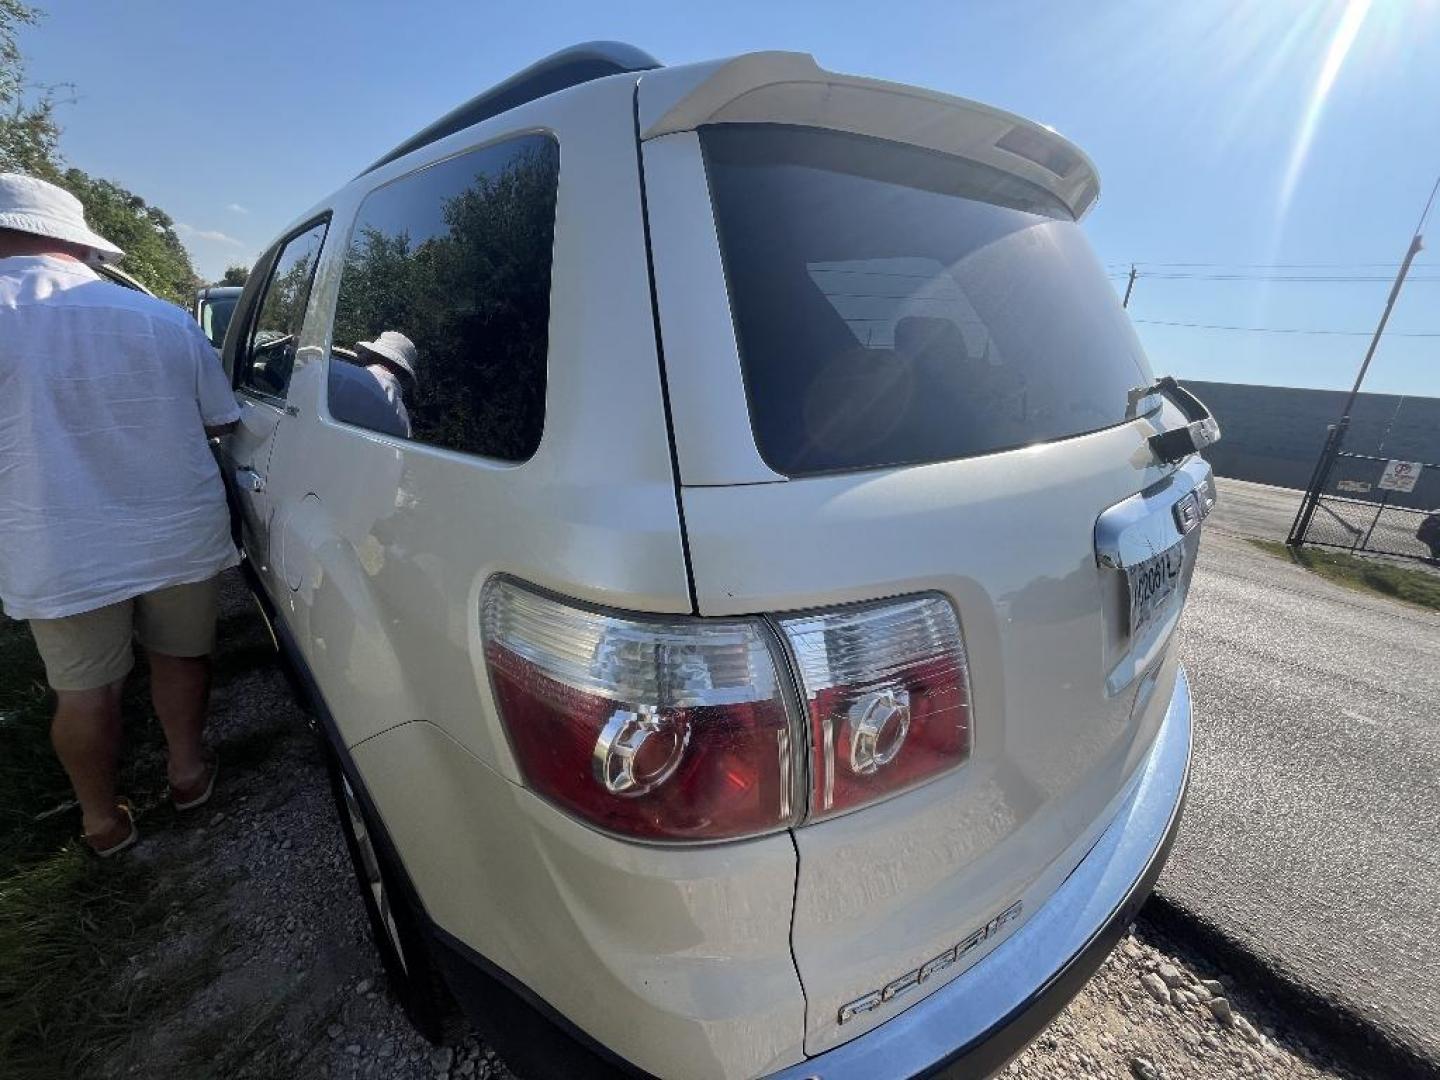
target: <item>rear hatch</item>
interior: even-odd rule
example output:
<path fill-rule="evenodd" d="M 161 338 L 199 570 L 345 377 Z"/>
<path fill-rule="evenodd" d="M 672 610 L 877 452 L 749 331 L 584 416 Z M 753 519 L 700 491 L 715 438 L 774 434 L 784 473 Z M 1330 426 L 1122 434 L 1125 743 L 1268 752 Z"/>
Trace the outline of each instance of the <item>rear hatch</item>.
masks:
<path fill-rule="evenodd" d="M 656 282 L 696 603 L 701 614 L 770 613 L 798 672 L 801 707 L 822 711 L 837 682 L 870 683 L 951 632 L 912 620 L 865 654 L 857 626 L 899 626 L 910 602 L 954 609 L 959 656 L 945 709 L 958 709 L 968 749 L 938 775 L 886 789 L 882 768 L 851 809 L 824 780 L 858 744 L 813 728 L 808 822 L 793 831 L 800 862 L 791 942 L 807 1000 L 806 1052 L 819 1053 L 887 1020 L 977 962 L 1045 901 L 1098 837 L 1155 737 L 1176 676 L 1170 641 L 1183 601 L 1199 536 L 1171 507 L 1209 478 L 1199 458 L 1165 464 L 1147 440 L 1187 419 L 1165 400 L 1132 392 L 1154 381 L 1136 337 L 1075 219 L 1076 191 L 1095 192 L 1084 157 L 1044 130 L 1007 117 L 988 137 L 1028 151 L 1024 169 L 873 135 L 827 113 L 828 128 L 740 116 L 675 132 L 658 123 L 644 148 Z M 910 738 L 922 722 L 920 697 L 887 693 L 866 708 L 914 707 Z M 1050 186 L 1033 180 L 1040 158 L 1060 171 Z"/>

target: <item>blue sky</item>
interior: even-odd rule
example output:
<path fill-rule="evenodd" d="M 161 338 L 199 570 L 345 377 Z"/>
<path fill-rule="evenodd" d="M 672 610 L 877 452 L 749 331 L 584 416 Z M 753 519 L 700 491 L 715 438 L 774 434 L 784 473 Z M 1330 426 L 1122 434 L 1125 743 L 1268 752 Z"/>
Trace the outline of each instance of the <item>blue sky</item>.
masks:
<path fill-rule="evenodd" d="M 75 84 L 75 102 L 62 108 L 63 150 L 74 164 L 127 185 L 177 218 L 202 275 L 251 258 L 293 217 L 415 130 L 491 83 L 558 47 L 598 37 L 630 41 L 672 64 L 773 47 L 809 51 L 827 68 L 919 84 L 996 104 L 1052 125 L 1085 148 L 1101 170 L 1102 196 L 1086 225 L 1103 261 L 1117 272 L 1141 263 L 1131 309 L 1156 369 L 1190 377 L 1334 388 L 1348 387 L 1440 163 L 1440 0 L 1283 0 L 1155 2 L 1009 2 L 785 3 L 568 2 L 379 4 L 360 0 L 178 5 L 153 1 L 36 0 L 49 16 L 21 39 L 36 82 Z M 1429 226 L 1431 249 L 1421 253 L 1366 385 L 1371 390 L 1440 396 L 1440 214 Z M 1228 331 L 1163 323 L 1342 331 L 1328 335 Z M 1375 278 L 1326 282 L 1253 279 L 1288 276 Z"/>

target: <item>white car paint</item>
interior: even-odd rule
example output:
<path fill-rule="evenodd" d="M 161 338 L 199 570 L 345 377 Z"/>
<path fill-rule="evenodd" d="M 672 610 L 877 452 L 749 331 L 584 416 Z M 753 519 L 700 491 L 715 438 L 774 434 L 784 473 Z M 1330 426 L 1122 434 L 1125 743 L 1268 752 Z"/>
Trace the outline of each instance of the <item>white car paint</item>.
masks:
<path fill-rule="evenodd" d="M 1043 127 L 971 101 L 824 72 L 797 53 L 759 56 L 600 79 L 522 105 L 366 173 L 296 222 L 331 219 L 286 402 L 246 398 L 246 420 L 229 453 L 263 480 L 264 491 L 241 490 L 250 559 L 322 693 L 430 917 L 612 1051 L 652 1074 L 677 1078 L 761 1076 L 856 1038 L 957 979 L 1005 939 L 1000 934 L 920 990 L 841 1027 L 838 1007 L 917 965 L 1016 900 L 1034 914 L 1105 829 L 1146 759 L 1177 682 L 1177 664 L 1161 643 L 1117 692 L 1105 680 L 1122 659 L 1123 573 L 1096 565 L 1094 528 L 1101 511 L 1172 473 L 1147 451 L 1145 438 L 1175 421 L 1170 411 L 1056 444 L 931 465 L 789 480 L 765 465 L 754 443 L 696 125 L 761 119 L 873 134 L 987 161 L 1049 188 L 1082 214 L 1099 191 L 1089 160 Z M 502 573 L 582 601 L 635 612 L 711 615 L 785 612 L 935 589 L 952 599 L 961 618 L 973 680 L 974 752 L 964 767 L 906 794 L 825 822 L 726 844 L 690 847 L 622 841 L 573 820 L 525 788 L 486 674 L 477 610 L 484 583 Z M 358 206 L 367 194 L 428 164 L 518 133 L 553 132 L 561 147 L 544 439 L 530 461 L 506 465 L 357 429 L 331 418 L 325 400 L 325 365 L 344 254 Z M 1075 153 L 1078 167 L 1061 178 L 994 146 L 1016 126 Z M 659 320 L 675 451 L 655 334 Z"/>

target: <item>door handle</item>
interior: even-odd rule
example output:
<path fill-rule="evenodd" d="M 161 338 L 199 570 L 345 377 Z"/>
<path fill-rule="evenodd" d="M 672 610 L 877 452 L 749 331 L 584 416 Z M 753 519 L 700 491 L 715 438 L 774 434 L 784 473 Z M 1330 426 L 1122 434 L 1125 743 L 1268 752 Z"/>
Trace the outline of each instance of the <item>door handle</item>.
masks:
<path fill-rule="evenodd" d="M 237 483 L 244 489 L 256 493 L 265 491 L 266 482 L 265 478 L 250 467 L 241 467 L 236 470 Z"/>

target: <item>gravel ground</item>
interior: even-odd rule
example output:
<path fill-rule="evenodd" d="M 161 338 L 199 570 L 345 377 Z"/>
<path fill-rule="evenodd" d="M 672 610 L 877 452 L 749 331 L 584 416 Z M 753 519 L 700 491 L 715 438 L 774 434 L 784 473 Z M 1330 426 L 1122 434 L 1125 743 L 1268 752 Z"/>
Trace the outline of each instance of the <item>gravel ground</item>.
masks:
<path fill-rule="evenodd" d="M 1147 923 L 1142 916 L 1099 972 L 1046 1031 L 1000 1075 L 1009 1078 L 1046 1078 L 1133 1077 L 1139 1080 L 1217 1080 L 1246 1077 L 1305 1078 L 1354 1076 L 1324 1052 L 1306 1045 L 1286 1029 L 1284 1014 Z"/>
<path fill-rule="evenodd" d="M 156 888 L 171 898 L 163 940 L 129 958 L 115 995 L 131 1009 L 128 1037 L 103 1049 L 92 1072 L 101 1077 L 379 1077 L 409 1080 L 511 1076 L 501 1061 L 473 1036 L 453 1047 L 435 1048 L 414 1034 L 385 985 L 336 819 L 319 751 L 276 668 L 265 662 L 263 627 L 240 616 L 249 603 L 237 578 L 225 595 L 230 635 L 220 657 L 211 737 L 222 757 L 222 776 L 214 801 L 195 825 L 153 828 L 132 855 L 154 871 Z M 1141 920 L 1097 977 L 1030 1049 L 1008 1067 L 1007 1077 L 1295 1077 L 1350 1076 L 1287 1034 L 1283 1018 Z M 136 993 L 137 986 L 164 986 L 165 993 Z"/>
<path fill-rule="evenodd" d="M 154 869 L 157 888 L 173 897 L 163 940 L 131 958 L 120 983 L 166 983 L 180 992 L 129 996 L 147 1004 L 133 1019 L 129 1040 L 112 1047 L 93 1071 L 100 1076 L 265 1078 L 298 1077 L 509 1077 L 509 1071 L 474 1037 L 441 1050 L 415 1034 L 387 989 L 338 822 L 320 750 L 277 667 L 264 661 L 268 639 L 258 616 L 238 576 L 231 576 L 220 613 L 231 633 L 220 647 L 209 737 L 221 757 L 221 775 L 214 798 L 192 825 L 148 830 L 131 856 Z M 234 655 L 260 661 L 232 669 Z"/>

